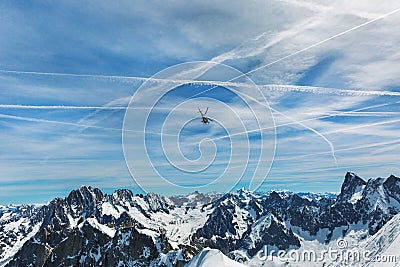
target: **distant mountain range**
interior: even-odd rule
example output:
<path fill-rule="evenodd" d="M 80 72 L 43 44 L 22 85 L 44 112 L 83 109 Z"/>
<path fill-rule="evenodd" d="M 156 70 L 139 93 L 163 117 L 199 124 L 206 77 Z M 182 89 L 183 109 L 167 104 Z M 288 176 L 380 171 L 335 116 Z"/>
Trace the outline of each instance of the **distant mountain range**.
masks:
<path fill-rule="evenodd" d="M 399 260 L 391 265 L 400 264 L 400 254 L 397 249 L 400 242 L 400 178 L 394 176 L 364 180 L 350 171 L 345 178 L 339 194 L 296 193 L 285 191 L 273 191 L 264 193 L 250 192 L 243 188 L 233 193 L 222 194 L 218 193 L 205 194 L 196 192 L 186 196 L 166 197 L 152 193 L 135 195 L 129 190 L 118 190 L 111 194 L 104 194 L 98 189 L 87 186 L 71 191 L 67 198 L 56 198 L 46 205 L 34 205 L 0 206 L 0 266 L 185 266 L 263 266 L 300 265 L 290 262 L 261 261 L 258 253 L 266 248 L 270 250 L 301 251 L 311 248 L 321 249 L 336 246 L 338 240 L 364 251 L 368 249 L 375 257 L 380 253 L 395 253 Z M 370 259 L 362 259 L 361 265 L 376 264 Z M 332 266 L 340 266 L 341 262 L 331 261 Z"/>

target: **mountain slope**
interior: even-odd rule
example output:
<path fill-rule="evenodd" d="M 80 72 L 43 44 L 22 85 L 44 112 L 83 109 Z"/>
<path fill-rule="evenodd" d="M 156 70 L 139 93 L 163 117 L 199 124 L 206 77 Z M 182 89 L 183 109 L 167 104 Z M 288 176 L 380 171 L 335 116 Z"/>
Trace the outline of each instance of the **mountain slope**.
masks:
<path fill-rule="evenodd" d="M 400 266 L 400 257 L 399 253 L 400 243 L 400 214 L 397 214 L 374 235 L 370 237 L 361 243 L 360 250 L 367 251 L 370 259 L 365 260 L 363 264 L 365 266 Z"/>
<path fill-rule="evenodd" d="M 22 246 L 26 242 L 38 232 L 42 221 L 35 216 L 35 215 L 41 207 L 41 205 L 25 205 L 15 206 L 11 205 L 9 206 L 0 206 L 0 266 L 13 257 Z"/>
<path fill-rule="evenodd" d="M 197 266 L 206 267 L 217 267 L 215 266 L 222 267 L 244 267 L 245 265 L 239 263 L 226 257 L 223 253 L 216 249 L 211 249 L 205 248 L 188 263 L 185 267 L 199 267 Z"/>

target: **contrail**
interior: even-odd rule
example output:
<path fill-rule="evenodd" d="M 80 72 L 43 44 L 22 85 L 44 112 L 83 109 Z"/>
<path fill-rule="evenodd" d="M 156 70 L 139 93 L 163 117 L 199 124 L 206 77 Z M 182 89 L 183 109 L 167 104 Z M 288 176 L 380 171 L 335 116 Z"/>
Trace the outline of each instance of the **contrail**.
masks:
<path fill-rule="evenodd" d="M 360 24 L 342 32 L 325 39 L 311 45 L 279 59 L 271 62 L 249 71 L 245 73 L 239 75 L 229 80 L 228 81 L 228 82 L 232 82 L 236 79 L 246 76 L 251 73 L 255 72 L 261 69 L 265 68 L 289 58 L 318 46 L 336 38 L 346 34 L 360 28 L 370 24 L 376 21 L 384 18 L 396 13 L 400 10 L 400 8 L 397 8 L 397 9 L 379 16 L 364 23 Z M 202 94 L 215 88 L 217 87 L 215 86 L 212 87 L 194 96 L 196 96 Z"/>
<path fill-rule="evenodd" d="M 121 129 L 116 128 L 112 128 L 97 126 L 80 124 L 76 123 L 68 122 L 57 121 L 53 120 L 41 119 L 29 117 L 16 116 L 12 115 L 0 114 L 0 118 L 7 119 L 18 120 L 22 121 L 37 122 L 50 123 L 64 125 L 68 126 L 87 127 L 99 129 L 111 130 L 116 131 L 120 131 Z"/>
<path fill-rule="evenodd" d="M 278 91 L 293 91 L 310 93 L 317 94 L 332 94 L 339 95 L 360 96 L 364 95 L 369 96 L 400 96 L 400 92 L 389 91 L 363 90 L 344 89 L 334 88 L 322 87 L 308 86 L 290 85 L 286 85 L 271 84 L 267 85 L 257 85 L 259 88 L 267 90 Z"/>
<path fill-rule="evenodd" d="M 116 131 L 120 132 L 122 128 L 115 128 L 98 126 L 82 124 L 79 123 L 65 122 L 53 120 L 41 119 L 29 117 L 17 116 L 12 115 L 0 114 L 0 118 L 7 119 L 15 120 L 32 122 L 49 123 L 62 125 L 69 126 L 82 127 L 86 129 L 87 128 L 91 128 L 105 130 Z M 146 133 L 156 135 L 160 135 L 160 133 L 158 132 L 145 131 L 144 133 Z M 143 131 L 137 130 L 125 130 L 123 131 L 130 132 L 143 133 Z M 163 132 L 163 135 L 173 136 L 177 136 L 178 135 L 170 134 L 164 134 Z"/>
<path fill-rule="evenodd" d="M 381 142 L 364 145 L 353 147 L 338 149 L 336 149 L 336 152 L 344 152 L 362 149 L 376 147 L 380 146 L 384 146 L 393 144 L 400 143 L 400 139 L 396 139 L 396 140 Z M 329 152 L 324 151 L 322 152 L 318 152 L 310 154 L 295 156 L 291 157 L 279 158 L 280 157 L 274 159 L 276 160 L 279 161 L 288 161 L 296 159 L 319 155 L 328 154 Z"/>
<path fill-rule="evenodd" d="M 326 112 L 324 116 L 329 116 L 333 117 L 338 116 L 338 117 L 342 116 L 355 117 L 381 117 L 392 116 L 396 116 L 400 115 L 400 112 L 351 112 L 343 112 L 334 111 L 330 112 Z M 320 113 L 305 113 L 303 114 L 310 115 L 315 115 Z"/>
<path fill-rule="evenodd" d="M 310 127 L 299 121 L 294 119 L 279 111 L 273 108 L 266 104 L 261 102 L 249 95 L 236 91 L 237 93 L 242 95 L 255 101 L 260 104 L 268 108 L 269 108 L 275 112 L 276 112 L 287 119 L 291 120 L 292 122 L 301 126 L 313 132 L 319 136 L 329 145 L 332 156 L 336 165 L 337 165 L 337 159 L 335 155 L 335 149 L 333 143 L 329 140 L 322 134 L 318 131 Z"/>
<path fill-rule="evenodd" d="M 387 124 L 393 123 L 400 122 L 400 119 L 394 119 L 396 120 L 391 120 L 383 121 L 372 123 L 364 124 L 350 127 L 338 129 L 326 132 L 325 133 L 325 134 L 329 134 L 334 133 L 341 132 L 349 130 L 352 130 L 364 128 L 372 126 L 382 125 Z"/>
<path fill-rule="evenodd" d="M 92 109 L 107 110 L 123 110 L 127 108 L 125 107 L 117 107 L 97 106 L 74 106 L 54 105 L 25 105 L 5 104 L 0 104 L 0 108 L 5 109 L 83 109 L 94 110 Z"/>
<path fill-rule="evenodd" d="M 255 132 L 259 132 L 265 130 L 269 130 L 275 128 L 286 126 L 288 126 L 309 121 L 316 120 L 333 117 L 340 116 L 345 116 L 349 113 L 350 114 L 355 113 L 359 111 L 367 110 L 373 108 L 382 107 L 386 106 L 400 103 L 400 101 L 396 101 L 396 102 L 380 104 L 356 109 L 349 111 L 341 112 L 340 114 L 326 115 L 306 119 L 302 120 L 292 120 L 292 122 L 286 123 L 281 124 L 269 127 L 267 127 L 251 130 L 235 133 L 218 137 L 212 138 L 209 140 L 217 140 L 227 138 L 234 136 L 251 133 Z M 381 122 L 380 122 L 379 124 L 385 124 Z M 389 121 L 392 122 L 397 122 L 395 121 Z M 386 122 L 384 123 L 388 123 L 390 122 Z M 366 127 L 368 126 L 364 126 L 362 127 Z M 332 153 L 332 151 L 328 153 Z M 324 152 L 322 153 L 326 153 L 328 152 Z M 397 112 L 396 115 L 398 114 Z"/>
<path fill-rule="evenodd" d="M 289 58 L 318 46 L 327 42 L 331 40 L 335 39 L 348 33 L 368 25 L 376 21 L 380 20 L 396 13 L 400 11 L 400 8 L 398 8 L 394 10 L 377 17 L 373 19 L 369 20 L 364 23 L 358 25 L 325 39 L 320 41 L 300 50 L 276 60 L 264 65 L 247 72 L 245 75 L 249 74 L 277 63 Z M 241 77 L 237 77 L 235 78 L 239 78 Z"/>
<path fill-rule="evenodd" d="M 302 120 L 299 121 L 304 122 L 316 120 L 328 118 L 340 116 L 346 116 L 347 114 L 351 114 L 366 110 L 374 108 L 377 108 L 391 105 L 398 104 L 400 103 L 400 101 L 395 101 L 397 102 L 394 102 L 379 104 L 365 107 L 356 109 L 353 110 L 340 112 L 339 114 L 324 115 L 322 116 L 310 118 Z M 294 123 L 285 123 L 283 124 L 277 125 L 274 127 L 279 127 L 291 125 Z"/>
<path fill-rule="evenodd" d="M 51 76 L 70 77 L 90 78 L 107 79 L 115 79 L 132 80 L 140 82 L 144 82 L 167 83 L 181 84 L 182 83 L 209 84 L 215 84 L 223 86 L 231 85 L 236 83 L 232 83 L 220 81 L 207 81 L 188 79 L 178 79 L 158 78 L 150 77 L 128 76 L 105 75 L 89 74 L 60 73 L 56 72 L 42 72 L 30 71 L 8 70 L 0 70 L 0 73 L 9 74 L 39 75 Z"/>
<path fill-rule="evenodd" d="M 38 75 L 61 76 L 81 77 L 96 78 L 109 78 L 135 80 L 141 82 L 148 81 L 146 82 L 183 84 L 190 84 L 211 85 L 225 87 L 244 87 L 246 88 L 254 86 L 244 83 L 233 82 L 233 80 L 242 76 L 238 76 L 229 81 L 220 81 L 198 80 L 176 79 L 154 78 L 149 78 L 133 76 L 122 76 L 100 75 L 83 74 L 61 73 L 39 72 L 8 70 L 0 70 L 0 73 L 23 74 Z M 255 85 L 261 89 L 273 91 L 289 91 L 304 92 L 318 94 L 327 94 L 359 96 L 364 95 L 391 96 L 400 96 L 400 92 L 386 91 L 360 90 L 336 88 L 309 86 L 291 85 L 269 84 L 257 84 Z M 200 93 L 202 94 L 215 88 L 210 88 Z"/>
<path fill-rule="evenodd" d="M 133 80 L 145 81 L 149 78 L 138 77 L 120 76 L 109 75 L 83 74 L 64 73 L 44 72 L 28 71 L 8 70 L 0 70 L 0 73 L 17 74 L 41 75 L 52 76 L 76 77 L 89 78 L 109 78 L 124 79 Z"/>
<path fill-rule="evenodd" d="M 386 106 L 400 103 L 400 101 L 395 101 L 397 102 L 386 103 L 360 108 L 349 111 L 347 111 L 341 112 L 337 114 L 325 115 L 322 116 L 309 118 L 301 120 L 295 120 L 296 122 L 291 121 L 293 122 L 284 123 L 273 126 L 256 129 L 239 132 L 228 135 L 221 136 L 209 139 L 212 140 L 217 140 L 227 138 L 231 136 L 235 136 L 250 133 L 257 132 L 265 130 L 269 130 L 275 128 L 293 125 L 293 124 L 297 124 L 297 122 L 301 122 L 301 123 L 309 121 L 311 121 L 328 118 L 340 116 L 347 116 L 347 114 L 351 114 L 356 113 L 360 111 L 367 110 L 373 108 L 382 107 Z M 396 115 L 398 114 L 397 112 Z"/>
<path fill-rule="evenodd" d="M 363 149 L 391 145 L 398 144 L 400 143 L 400 139 L 396 139 L 396 140 L 387 141 L 374 143 L 346 148 L 336 149 L 336 152 L 345 152 Z M 330 154 L 330 152 L 328 151 L 321 151 L 323 152 L 318 152 L 306 154 L 301 155 L 293 156 L 275 157 L 274 161 L 293 161 L 293 160 L 305 158 L 310 157 L 314 157 L 320 155 Z"/>
<path fill-rule="evenodd" d="M 272 109 L 275 113 L 276 112 L 287 119 L 291 120 L 292 121 L 297 124 L 298 124 L 309 130 L 313 132 L 319 136 L 329 145 L 331 153 L 336 165 L 337 165 L 337 159 L 335 155 L 335 149 L 333 143 L 328 139 L 321 133 L 313 128 L 310 127 L 306 125 L 299 121 L 298 121 L 271 107 L 271 111 Z"/>
<path fill-rule="evenodd" d="M 141 107 L 137 106 L 133 107 L 119 106 L 76 106 L 54 105 L 26 105 L 6 104 L 0 104 L 0 109 L 40 109 L 53 110 L 51 109 L 61 110 L 65 109 L 66 110 L 75 110 L 73 109 L 82 110 L 124 110 L 128 109 L 141 110 L 170 110 L 170 108 L 164 107 L 159 107 L 145 106 Z"/>
<path fill-rule="evenodd" d="M 369 110 L 367 109 L 382 107 L 386 106 L 400 103 L 400 101 L 396 101 L 396 102 L 387 103 L 379 104 L 361 108 L 355 109 L 354 110 L 341 112 L 336 114 L 326 115 L 300 120 L 298 121 L 303 122 L 312 121 L 322 119 L 334 117 L 343 116 L 347 116 L 347 114 L 355 114 L 360 111 Z M 288 123 L 285 123 L 277 125 L 275 125 L 276 128 L 285 126 L 289 126 L 295 124 L 292 122 Z M 259 130 L 266 130 L 271 128 L 262 128 L 260 129 L 256 129 Z"/>
<path fill-rule="evenodd" d="M 270 109 L 279 114 L 287 119 L 292 121 L 295 124 L 297 124 L 313 132 L 319 136 L 329 145 L 332 156 L 336 165 L 337 165 L 337 160 L 335 155 L 335 151 L 333 143 L 330 141 L 322 134 L 318 131 L 306 125 L 300 121 L 296 120 L 277 110 L 251 96 L 234 89 L 230 89 L 232 90 L 236 92 L 236 93 L 254 101 L 261 105 L 266 107 Z M 247 131 L 233 134 L 222 137 L 220 137 L 210 140 L 220 139 L 231 136 L 238 135 L 246 133 L 259 131 L 265 129 L 254 129 L 256 130 Z"/>

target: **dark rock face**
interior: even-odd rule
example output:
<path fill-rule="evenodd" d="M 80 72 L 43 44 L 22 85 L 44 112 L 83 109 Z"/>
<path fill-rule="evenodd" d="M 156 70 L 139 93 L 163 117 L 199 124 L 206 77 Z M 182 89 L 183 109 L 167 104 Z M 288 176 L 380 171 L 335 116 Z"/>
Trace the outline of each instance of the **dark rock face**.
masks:
<path fill-rule="evenodd" d="M 215 248 L 219 248 L 223 253 L 227 253 L 235 248 L 236 240 L 228 236 L 236 233 L 235 225 L 233 222 L 233 215 L 231 211 L 234 208 L 233 205 L 227 204 L 229 205 L 223 205 L 217 206 L 213 213 L 211 214 L 209 219 L 204 226 L 198 230 L 196 234 L 196 238 L 203 237 L 205 238 L 205 245 L 211 247 Z"/>
<path fill-rule="evenodd" d="M 211 239 L 214 235 L 222 237 L 228 234 L 235 234 L 236 232 L 233 222 L 233 215 L 231 211 L 234 207 L 228 204 L 229 205 L 223 205 L 217 206 L 213 213 L 211 215 L 209 219 L 206 223 L 204 227 L 198 230 L 200 235 L 206 237 L 204 238 Z"/>
<path fill-rule="evenodd" d="M 35 266 L 44 266 L 50 254 L 51 249 L 50 247 L 43 244 L 37 243 L 31 240 L 29 240 L 19 252 L 15 255 L 13 260 L 5 266 L 11 266 L 15 267 L 24 266 L 30 266 L 33 262 Z"/>
<path fill-rule="evenodd" d="M 105 234 L 85 221 L 81 227 L 72 230 L 62 229 L 64 239 L 56 244 L 53 249 L 45 242 L 44 237 L 40 240 L 36 239 L 25 244 L 10 263 L 6 266 L 28 266 L 30 262 L 40 266 L 50 267 L 53 266 L 118 266 L 119 262 L 136 262 L 137 266 L 148 266 L 158 257 L 159 252 L 151 236 L 139 233 L 135 228 L 122 228 L 112 237 Z M 167 244 L 164 239 L 164 243 L 160 242 L 161 246 L 165 248 Z"/>
<path fill-rule="evenodd" d="M 347 173 L 339 195 L 335 198 L 314 195 L 274 192 L 267 194 L 258 194 L 241 189 L 236 192 L 223 195 L 213 194 L 209 195 L 196 192 L 188 197 L 182 196 L 169 198 L 151 193 L 144 195 L 133 195 L 131 191 L 123 189 L 106 196 L 98 189 L 85 186 L 71 192 L 65 199 L 57 198 L 42 207 L 25 205 L 7 208 L 0 206 L 0 252 L 4 254 L 16 241 L 25 243 L 5 266 L 124 266 L 128 265 L 141 266 L 159 266 L 167 263 L 171 266 L 182 266 L 204 247 L 216 248 L 235 259 L 246 262 L 246 258 L 236 251 L 246 251 L 248 256 L 253 257 L 265 244 L 283 250 L 301 246 L 300 239 L 305 232 L 309 236 L 323 238 L 320 242 L 328 242 L 334 238 L 334 232 L 345 234 L 354 224 L 361 225 L 372 234 L 376 233 L 387 221 L 400 212 L 400 178 L 394 176 L 365 180 L 352 173 Z M 184 241 L 172 242 L 175 230 L 168 232 L 173 224 L 178 228 L 183 216 L 193 211 L 201 215 L 203 220 L 201 224 L 193 220 L 192 231 Z M 175 218 L 167 224 L 162 218 L 168 217 Z M 18 225 L 11 231 L 10 225 Z"/>
<path fill-rule="evenodd" d="M 281 250 L 285 250 L 291 247 L 300 247 L 300 242 L 298 238 L 293 233 L 290 229 L 286 229 L 283 223 L 276 219 L 272 214 L 261 220 L 262 225 L 265 221 L 269 222 L 267 226 L 260 229 L 259 235 L 256 240 L 252 240 L 251 235 L 246 236 L 246 237 L 242 242 L 246 245 L 243 247 L 247 248 L 248 253 L 251 257 L 261 250 L 265 244 L 276 247 Z"/>
<path fill-rule="evenodd" d="M 393 175 L 391 175 L 391 176 L 387 178 L 385 182 L 383 184 L 384 190 L 385 188 L 385 193 L 390 197 L 391 197 L 400 203 L 400 178 L 396 177 Z"/>
<path fill-rule="evenodd" d="M 337 202 L 344 202 L 349 201 L 352 196 L 356 193 L 357 189 L 361 188 L 361 187 L 366 185 L 366 182 L 361 178 L 355 174 L 350 172 L 346 172 L 345 179 L 343 183 L 341 188 L 341 192 L 338 196 L 337 198 Z"/>
<path fill-rule="evenodd" d="M 74 231 L 52 251 L 50 257 L 45 266 L 109 266 L 118 266 L 119 262 L 136 262 L 138 266 L 145 266 L 150 264 L 159 254 L 157 249 L 151 237 L 140 233 L 134 229 L 122 229 L 112 238 L 88 225 L 82 226 L 82 232 L 78 231 Z M 120 242 L 123 238 L 124 242 Z"/>
<path fill-rule="evenodd" d="M 254 255 L 266 244 L 279 247 L 281 249 L 287 249 L 291 246 L 300 246 L 299 239 L 289 230 L 285 226 L 280 220 L 269 211 L 263 209 L 262 203 L 252 198 L 243 198 L 234 194 L 228 194 L 216 203 L 216 207 L 203 227 L 197 230 L 195 235 L 196 239 L 204 242 L 206 246 L 219 249 L 226 254 L 232 251 L 242 248 L 246 249 L 251 257 Z"/>

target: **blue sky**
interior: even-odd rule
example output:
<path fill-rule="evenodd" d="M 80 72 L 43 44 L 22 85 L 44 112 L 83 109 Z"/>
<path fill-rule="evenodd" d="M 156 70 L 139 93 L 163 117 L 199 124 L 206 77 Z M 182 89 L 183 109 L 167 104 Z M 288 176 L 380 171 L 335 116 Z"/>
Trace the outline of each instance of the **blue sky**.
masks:
<path fill-rule="evenodd" d="M 83 5 L 78 1 L 1 1 L 0 6 L 0 185 L 0 204 L 46 202 L 82 185 L 92 185 L 109 193 L 118 188 L 128 188 L 138 193 L 143 191 L 132 179 L 131 172 L 141 174 L 141 187 L 167 195 L 198 190 L 224 190 L 229 187 L 245 186 L 260 163 L 256 179 L 266 178 L 258 190 L 282 189 L 320 192 L 339 191 L 345 171 L 353 171 L 366 178 L 399 174 L 398 163 L 400 156 L 400 59 L 399 4 L 394 1 L 336 1 L 330 3 L 314 0 L 269 0 L 265 1 L 189 1 L 122 1 L 116 2 L 90 1 Z M 146 135 L 148 156 L 137 153 L 128 169 L 124 156 L 122 130 L 125 112 L 134 93 L 139 91 L 144 81 L 169 67 L 191 61 L 211 61 L 233 67 L 239 72 L 248 74 L 248 78 L 233 80 L 231 85 L 238 88 L 239 95 L 221 87 L 193 98 L 194 93 L 210 88 L 208 84 L 196 85 L 196 80 L 228 81 L 227 73 L 206 64 L 193 78 L 193 84 L 173 89 L 156 104 L 146 123 L 147 130 L 159 133 Z M 251 92 L 236 85 L 244 80 L 254 82 L 271 108 L 268 112 L 245 94 Z M 167 82 L 148 79 L 148 87 L 133 107 L 154 107 L 152 89 Z M 149 160 L 162 176 L 188 188 L 165 187 L 161 179 L 151 175 L 140 160 Z M 164 153 L 175 160 L 174 164 L 194 170 L 200 169 L 213 160 L 207 171 L 189 175 L 170 165 Z M 197 106 L 204 109 L 209 106 L 209 116 L 217 120 L 206 127 L 199 122 Z M 269 156 L 275 144 L 276 150 L 273 162 L 258 159 L 261 154 Z M 210 187 L 197 188 L 222 174 L 227 174 Z M 143 144 L 141 136 L 132 135 L 134 144 Z M 186 77 L 182 71 L 172 73 L 178 77 Z M 271 138 L 271 128 L 276 132 L 276 142 Z M 138 109 L 134 116 L 140 118 L 144 113 Z M 198 145 L 204 137 L 215 142 L 205 141 Z M 274 125 L 268 124 L 272 113 Z M 356 28 L 376 18 L 380 19 Z M 262 130 L 255 122 L 259 118 Z M 226 139 L 227 132 L 235 134 Z M 170 72 L 160 78 L 169 78 Z"/>

